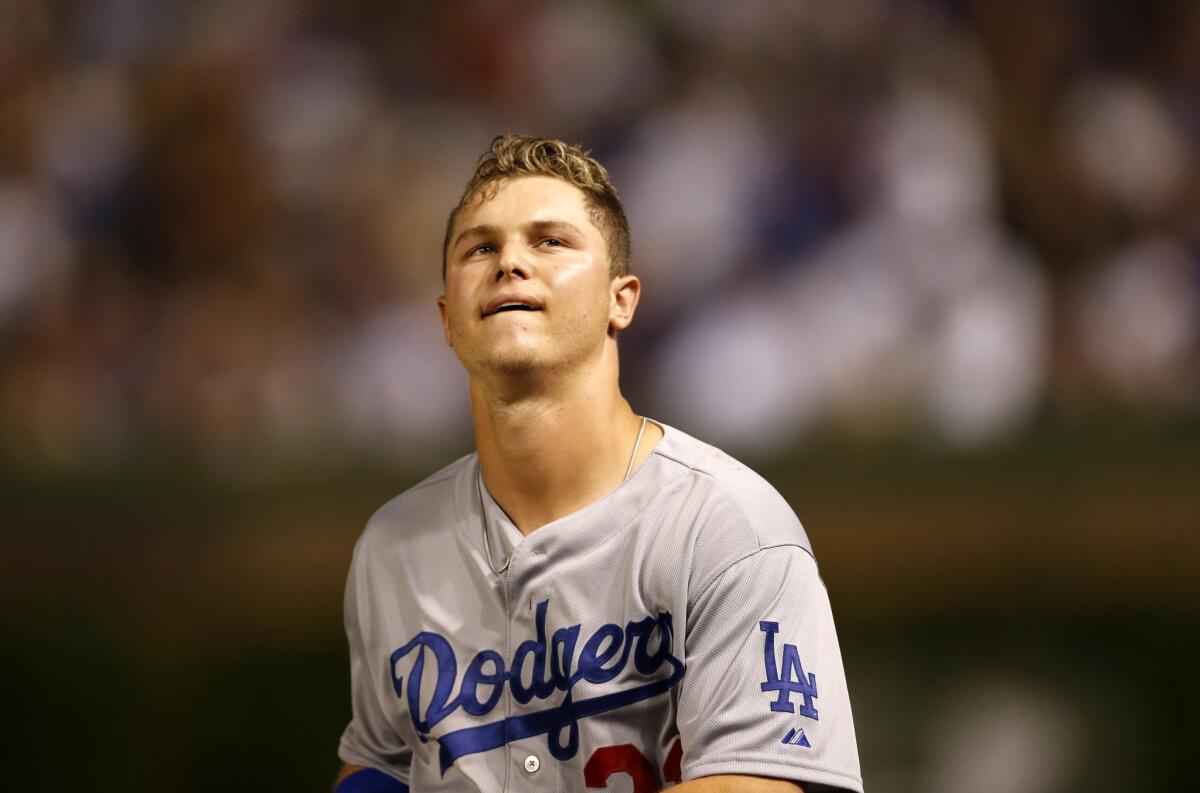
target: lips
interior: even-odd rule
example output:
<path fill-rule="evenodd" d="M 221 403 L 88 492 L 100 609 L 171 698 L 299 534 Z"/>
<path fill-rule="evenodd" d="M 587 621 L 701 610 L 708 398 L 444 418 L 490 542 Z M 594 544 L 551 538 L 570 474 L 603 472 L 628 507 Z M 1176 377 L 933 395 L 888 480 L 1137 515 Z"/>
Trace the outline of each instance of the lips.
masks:
<path fill-rule="evenodd" d="M 483 312 L 485 318 L 493 315 L 510 311 L 543 311 L 543 304 L 538 300 L 529 296 L 513 294 L 501 294 L 488 303 Z"/>

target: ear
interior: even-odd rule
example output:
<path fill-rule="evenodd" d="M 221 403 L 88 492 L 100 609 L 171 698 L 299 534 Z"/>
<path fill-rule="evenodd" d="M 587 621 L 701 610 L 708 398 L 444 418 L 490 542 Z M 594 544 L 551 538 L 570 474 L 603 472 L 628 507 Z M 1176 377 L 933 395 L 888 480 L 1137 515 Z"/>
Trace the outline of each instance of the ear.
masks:
<path fill-rule="evenodd" d="M 611 283 L 611 296 L 609 322 L 609 333 L 625 330 L 632 322 L 640 295 L 640 281 L 636 276 L 627 275 L 614 278 Z"/>
<path fill-rule="evenodd" d="M 445 295 L 439 295 L 437 298 L 437 303 L 443 327 L 444 337 L 447 346 L 453 346 L 451 340 L 449 322 L 447 314 L 447 307 Z"/>

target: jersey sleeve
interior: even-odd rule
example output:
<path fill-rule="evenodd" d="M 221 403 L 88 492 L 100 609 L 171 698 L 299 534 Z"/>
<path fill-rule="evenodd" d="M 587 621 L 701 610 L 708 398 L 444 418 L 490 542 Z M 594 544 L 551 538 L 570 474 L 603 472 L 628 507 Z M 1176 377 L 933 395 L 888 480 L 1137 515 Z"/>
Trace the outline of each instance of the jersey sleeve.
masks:
<path fill-rule="evenodd" d="M 387 719 L 379 699 L 381 692 L 390 689 L 386 668 L 378 660 L 373 664 L 366 650 L 367 643 L 364 633 L 364 625 L 370 625 L 370 590 L 362 542 L 356 547 L 347 581 L 344 605 L 344 619 L 349 648 L 351 687 L 352 718 L 344 730 L 339 743 L 338 756 L 344 763 L 377 769 L 408 785 L 412 752 Z"/>
<path fill-rule="evenodd" d="M 685 639 L 686 673 L 680 685 L 677 722 L 684 751 L 682 766 L 683 780 L 718 774 L 743 774 L 787 779 L 803 783 L 807 793 L 828 790 L 863 791 L 850 702 L 828 596 L 812 556 L 798 544 L 760 549 L 735 562 L 705 586 L 691 605 Z"/>

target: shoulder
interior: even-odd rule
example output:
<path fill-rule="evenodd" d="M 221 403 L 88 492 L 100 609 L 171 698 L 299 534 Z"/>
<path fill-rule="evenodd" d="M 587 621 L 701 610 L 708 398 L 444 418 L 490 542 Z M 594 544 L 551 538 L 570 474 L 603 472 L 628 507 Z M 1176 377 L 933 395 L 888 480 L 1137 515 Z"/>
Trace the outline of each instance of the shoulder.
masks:
<path fill-rule="evenodd" d="M 475 458 L 475 454 L 468 454 L 456 460 L 397 495 L 378 508 L 367 522 L 355 548 L 356 557 L 366 550 L 379 551 L 403 542 L 418 542 L 424 535 L 437 533 L 455 523 L 463 477 Z"/>
<path fill-rule="evenodd" d="M 673 428 L 666 427 L 666 433 L 654 452 L 681 468 L 672 488 L 692 514 L 693 536 L 692 561 L 692 590 L 698 593 L 733 564 L 768 548 L 791 547 L 799 549 L 811 557 L 813 552 L 805 530 L 791 505 L 765 478 L 724 451 Z"/>

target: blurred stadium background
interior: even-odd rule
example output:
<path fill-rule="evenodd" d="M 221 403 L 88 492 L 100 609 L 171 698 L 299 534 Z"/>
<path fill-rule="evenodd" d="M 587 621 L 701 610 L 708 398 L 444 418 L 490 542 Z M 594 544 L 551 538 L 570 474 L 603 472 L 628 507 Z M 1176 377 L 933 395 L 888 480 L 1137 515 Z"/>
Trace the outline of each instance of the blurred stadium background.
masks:
<path fill-rule="evenodd" d="M 737 453 L 777 483 L 809 527 L 839 622 L 869 792 L 1195 791 L 1200 770 L 1200 536 L 1200 4 L 1191 1 L 645 0 L 638 2 L 189 2 L 157 0 L 5 0 L 0 7 L 0 675 L 7 790 L 327 791 L 349 705 L 339 599 L 351 547 L 364 521 L 381 502 L 471 446 L 464 376 L 441 340 L 435 309 L 442 224 L 475 159 L 497 132 L 546 133 L 584 142 L 610 167 L 633 223 L 634 267 L 647 287 L 637 325 L 623 339 L 624 385 L 636 408 Z"/>

